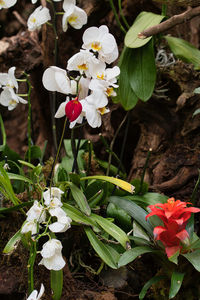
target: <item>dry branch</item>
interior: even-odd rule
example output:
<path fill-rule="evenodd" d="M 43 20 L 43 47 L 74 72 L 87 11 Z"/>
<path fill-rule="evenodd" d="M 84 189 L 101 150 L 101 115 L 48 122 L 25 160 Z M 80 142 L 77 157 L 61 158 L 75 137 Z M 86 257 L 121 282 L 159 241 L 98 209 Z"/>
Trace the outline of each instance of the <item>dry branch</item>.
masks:
<path fill-rule="evenodd" d="M 181 14 L 172 16 L 172 17 L 165 21 L 159 24 L 148 28 L 142 32 L 138 34 L 138 37 L 142 39 L 144 39 L 148 37 L 165 31 L 177 25 L 185 22 L 199 15 L 200 15 L 200 6 L 193 8 L 190 7 L 188 10 Z"/>

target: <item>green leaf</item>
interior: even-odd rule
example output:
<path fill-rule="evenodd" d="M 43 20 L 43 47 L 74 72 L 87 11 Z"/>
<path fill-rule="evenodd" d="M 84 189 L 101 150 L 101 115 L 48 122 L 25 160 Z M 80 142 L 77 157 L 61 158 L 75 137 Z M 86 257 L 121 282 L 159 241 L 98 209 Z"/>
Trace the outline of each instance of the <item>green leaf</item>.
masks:
<path fill-rule="evenodd" d="M 184 276 L 184 273 L 179 273 L 181 272 L 174 271 L 172 274 L 171 280 L 171 284 L 169 294 L 169 299 L 170 299 L 174 298 L 180 289 L 181 287 Z"/>
<path fill-rule="evenodd" d="M 124 231 L 116 225 L 115 224 L 111 222 L 107 219 L 95 214 L 91 214 L 91 216 L 104 230 L 105 231 L 115 239 L 126 249 L 130 242 L 128 237 Z"/>
<path fill-rule="evenodd" d="M 119 223 L 122 228 L 127 231 L 130 231 L 132 227 L 131 218 L 127 213 L 126 211 L 120 208 L 114 204 L 113 203 L 109 203 L 107 207 L 107 216 L 116 219 L 117 223 Z"/>
<path fill-rule="evenodd" d="M 21 164 L 26 166 L 32 169 L 33 169 L 36 167 L 32 164 L 22 160 L 18 160 L 19 164 L 20 162 Z"/>
<path fill-rule="evenodd" d="M 24 207 L 33 205 L 33 201 L 28 201 L 30 202 L 25 202 L 18 205 L 12 206 L 14 207 L 4 208 L 0 207 L 0 211 L 1 215 L 3 213 L 10 213 L 11 211 L 15 211 L 20 209 Z"/>
<path fill-rule="evenodd" d="M 19 231 L 15 233 L 15 234 L 8 242 L 3 250 L 3 253 L 6 254 L 10 254 L 16 249 L 18 244 L 21 239 L 22 235 L 21 234 L 21 230 L 19 230 Z"/>
<path fill-rule="evenodd" d="M 154 284 L 162 280 L 166 279 L 166 277 L 164 276 L 156 276 L 152 277 L 149 281 L 146 282 L 141 291 L 139 295 L 139 299 L 141 300 L 144 299 L 145 296 L 149 288 Z"/>
<path fill-rule="evenodd" d="M 110 253 L 110 248 L 109 248 L 102 242 L 101 242 L 92 230 L 92 229 L 88 227 L 89 228 L 85 228 L 85 231 L 88 238 L 92 246 L 101 259 L 110 267 L 114 269 L 117 269 L 117 262 L 114 258 L 111 252 Z"/>
<path fill-rule="evenodd" d="M 99 203 L 102 199 L 104 195 L 104 190 L 99 190 L 93 197 L 88 200 L 88 201 L 90 208 L 92 208 L 98 205 Z"/>
<path fill-rule="evenodd" d="M 129 110 L 133 108 L 137 104 L 138 100 L 138 99 L 136 95 L 133 91 L 130 84 L 128 72 L 128 68 L 130 65 L 133 69 L 134 67 L 133 60 L 134 50 L 125 47 L 121 55 L 120 60 L 119 66 L 120 68 L 120 75 L 118 80 L 118 84 L 119 86 L 116 92 L 117 92 L 117 96 L 112 98 L 113 102 L 118 103 L 119 101 L 125 110 Z"/>
<path fill-rule="evenodd" d="M 111 196 L 109 199 L 109 202 L 113 203 L 119 207 L 123 209 L 139 223 L 148 233 L 152 238 L 153 236 L 153 228 L 147 219 L 147 222 L 145 218 L 147 214 L 147 213 L 145 210 L 130 200 L 120 197 L 115 196 Z"/>
<path fill-rule="evenodd" d="M 100 228 L 94 220 L 90 217 L 85 216 L 83 213 L 74 207 L 64 202 L 62 208 L 71 219 L 76 222 L 80 224 L 82 224 L 87 225 L 92 227 L 94 231 L 99 232 L 100 230 Z"/>
<path fill-rule="evenodd" d="M 196 88 L 195 89 L 193 92 L 196 94 L 200 94 L 200 87 Z"/>
<path fill-rule="evenodd" d="M 36 159 L 40 160 L 42 156 L 42 152 L 40 148 L 40 147 L 33 145 L 32 147 L 31 145 L 30 151 L 31 153 L 30 154 L 31 160 L 35 160 Z M 29 148 L 25 154 L 25 159 L 28 160 L 28 158 Z"/>
<path fill-rule="evenodd" d="M 12 173 L 7 173 L 9 178 L 9 179 L 13 180 L 11 179 L 15 180 L 19 180 L 30 183 L 32 186 L 33 183 L 30 179 L 24 176 Z"/>
<path fill-rule="evenodd" d="M 135 221 L 133 223 L 133 236 L 139 238 L 143 239 L 149 242 L 150 242 L 149 236 L 147 234 L 141 226 Z"/>
<path fill-rule="evenodd" d="M 129 182 L 135 186 L 135 195 L 140 194 L 138 195 L 143 195 L 147 193 L 148 191 L 148 187 L 149 187 L 148 183 L 144 182 L 143 181 L 142 188 L 140 188 L 141 184 L 141 179 L 134 178 L 136 179 L 131 180 L 131 182 Z"/>
<path fill-rule="evenodd" d="M 56 271 L 52 270 L 51 271 L 51 288 L 53 292 L 52 299 L 55 300 L 59 300 L 61 299 L 63 284 L 63 270 Z"/>
<path fill-rule="evenodd" d="M 189 253 L 184 254 L 180 254 L 183 256 L 191 263 L 198 272 L 200 272 L 200 249 L 198 249 L 194 251 Z"/>
<path fill-rule="evenodd" d="M 133 248 L 129 250 L 128 250 L 122 254 L 120 258 L 118 263 L 118 267 L 121 267 L 126 265 L 134 260 L 139 256 L 146 253 L 150 253 L 157 252 L 151 248 L 147 246 L 140 246 L 138 247 Z"/>
<path fill-rule="evenodd" d="M 177 265 L 178 265 L 178 258 L 180 253 L 179 249 L 178 251 L 173 254 L 173 255 L 168 258 L 169 260 L 170 261 Z"/>
<path fill-rule="evenodd" d="M 69 139 L 65 139 L 64 141 L 64 145 L 66 152 L 66 156 L 62 158 L 62 162 L 61 163 L 63 168 L 69 173 L 72 171 L 72 167 L 74 162 L 74 156 L 71 147 L 71 140 Z M 80 171 L 84 170 L 85 160 L 84 162 L 83 155 L 85 151 L 84 149 L 86 142 L 87 144 L 87 140 L 81 140 L 80 146 L 77 157 L 77 161 Z M 75 141 L 77 145 L 78 141 L 77 138 Z"/>
<path fill-rule="evenodd" d="M 132 52 L 132 62 L 128 67 L 128 74 L 131 87 L 133 91 L 139 99 L 140 99 L 145 102 L 146 101 L 151 97 L 155 86 L 156 80 L 156 68 L 154 55 L 153 40 L 152 40 L 144 46 L 138 49 L 133 49 Z"/>
<path fill-rule="evenodd" d="M 123 180 L 117 178 L 106 176 L 100 175 L 97 175 L 93 176 L 89 176 L 81 178 L 80 180 L 82 180 L 97 179 L 109 182 L 131 193 L 135 192 L 134 191 L 134 186 L 127 182 Z"/>
<path fill-rule="evenodd" d="M 199 71 L 200 67 L 200 52 L 198 49 L 188 42 L 182 39 L 169 36 L 165 36 L 165 38 L 167 41 L 171 50 L 174 54 L 177 57 L 188 63 L 192 63 L 194 65 L 194 69 Z"/>
<path fill-rule="evenodd" d="M 154 205 L 158 203 L 166 203 L 168 198 L 168 196 L 162 195 L 158 193 L 155 193 L 149 192 L 142 195 L 134 195 L 126 196 L 123 198 L 128 199 L 134 202 L 135 202 L 141 206 L 145 207 L 145 208 L 150 205 Z"/>
<path fill-rule="evenodd" d="M 82 191 L 74 184 L 70 182 L 68 182 L 68 184 L 71 190 L 72 195 L 74 199 L 80 208 L 82 212 L 89 216 L 91 214 L 91 210 L 86 198 Z"/>
<path fill-rule="evenodd" d="M 139 15 L 138 15 L 130 29 L 128 31 L 125 37 L 125 45 L 130 48 L 138 48 L 143 46 L 147 43 L 149 42 L 152 37 L 152 36 L 145 39 L 138 38 L 138 34 L 150 27 L 154 26 L 158 24 L 162 21 L 165 16 L 159 15 L 149 12 L 142 11 Z"/>
<path fill-rule="evenodd" d="M 1 114 L 0 115 L 0 121 L 1 131 L 3 143 L 4 144 L 0 145 L 0 151 L 4 151 L 6 144 L 6 134 L 4 125 L 3 120 Z"/>

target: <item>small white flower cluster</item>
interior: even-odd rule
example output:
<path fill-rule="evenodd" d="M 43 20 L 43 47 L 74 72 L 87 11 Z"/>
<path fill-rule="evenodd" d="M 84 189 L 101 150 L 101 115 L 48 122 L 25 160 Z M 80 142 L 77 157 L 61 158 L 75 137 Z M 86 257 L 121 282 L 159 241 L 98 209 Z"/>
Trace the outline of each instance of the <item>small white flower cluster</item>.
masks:
<path fill-rule="evenodd" d="M 49 67 L 43 74 L 43 84 L 46 89 L 50 91 L 56 91 L 67 95 L 66 102 L 61 103 L 55 115 L 56 118 L 67 116 L 70 122 L 70 129 L 77 123 L 82 123 L 83 117 L 85 117 L 90 126 L 94 128 L 102 126 L 101 116 L 110 111 L 106 107 L 108 103 L 108 96 L 116 96 L 114 89 L 118 87 L 116 78 L 120 73 L 119 67 L 107 68 L 107 64 L 114 62 L 118 56 L 118 48 L 114 36 L 110 34 L 107 26 L 103 25 L 98 28 L 96 27 L 91 27 L 86 30 L 83 35 L 83 42 L 82 49 L 68 60 L 67 67 L 67 72 L 60 68 L 53 66 Z M 76 78 L 72 79 L 67 75 L 72 71 L 78 71 L 78 75 Z"/>
<path fill-rule="evenodd" d="M 0 9 L 5 8 L 9 8 L 15 5 L 17 1 L 18 0 L 1 0 L 0 3 Z"/>
<path fill-rule="evenodd" d="M 82 9 L 76 6 L 76 0 L 64 0 L 63 4 L 63 8 L 64 12 L 63 14 L 62 23 L 63 31 L 66 32 L 68 28 L 68 24 L 70 24 L 73 28 L 78 29 L 83 28 L 81 27 L 87 23 L 87 16 L 86 12 Z M 29 17 L 27 23 L 27 24 L 29 31 L 33 31 L 37 29 L 40 29 L 41 25 L 42 25 L 51 20 L 51 16 L 48 8 L 46 7 L 38 6 L 34 11 Z M 37 2 L 37 0 L 32 0 L 33 4 Z M 54 2 L 58 2 L 62 0 L 53 0 Z"/>
<path fill-rule="evenodd" d="M 0 104 L 2 104 L 4 106 L 8 107 L 8 110 L 12 110 L 16 107 L 18 103 L 22 103 L 26 105 L 27 101 L 17 95 L 18 88 L 18 84 L 17 80 L 14 75 L 16 67 L 11 67 L 8 71 L 8 73 L 0 73 L 0 88 L 3 89 L 3 90 L 0 95 Z"/>
<path fill-rule="evenodd" d="M 58 220 L 54 222 L 49 225 L 47 225 L 49 230 L 56 233 L 64 232 L 70 228 L 72 220 L 66 215 L 65 211 L 61 208 L 63 204 L 62 203 L 61 198 L 63 191 L 56 187 L 52 187 L 43 193 L 44 205 L 38 203 L 38 201 L 34 201 L 34 203 L 27 213 L 27 219 L 22 227 L 21 232 L 23 234 L 30 232 L 33 236 L 37 234 L 39 230 L 40 224 L 47 224 L 46 219 L 47 219 L 46 212 L 48 212 L 51 217 L 56 217 Z M 43 264 L 47 269 L 52 270 L 59 270 L 63 268 L 65 264 L 64 260 L 61 253 L 62 247 L 61 242 L 55 239 L 51 239 L 43 245 L 43 250 L 42 248 L 41 254 L 43 258 L 39 264 Z"/>

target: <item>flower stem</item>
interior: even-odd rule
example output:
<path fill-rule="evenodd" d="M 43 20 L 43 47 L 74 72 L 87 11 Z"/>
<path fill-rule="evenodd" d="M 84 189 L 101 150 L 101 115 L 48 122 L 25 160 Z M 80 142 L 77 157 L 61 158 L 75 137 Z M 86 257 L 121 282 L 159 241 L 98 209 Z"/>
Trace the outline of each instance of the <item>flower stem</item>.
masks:
<path fill-rule="evenodd" d="M 164 16 L 168 15 L 167 14 L 167 5 L 166 4 L 162 4 L 162 13 L 160 13 Z"/>
<path fill-rule="evenodd" d="M 28 87 L 28 95 L 27 93 L 28 101 L 28 161 L 30 164 L 31 160 L 31 146 L 32 142 L 31 137 L 31 90 L 32 88 L 31 83 L 29 79 L 29 75 L 28 74 L 24 72 L 25 77 L 26 75 L 26 80 Z"/>
<path fill-rule="evenodd" d="M 124 23 L 128 30 L 130 27 L 123 13 L 122 9 L 121 0 L 118 0 L 119 11 L 122 19 Z"/>
<path fill-rule="evenodd" d="M 36 243 L 37 242 L 31 242 L 30 257 L 29 255 L 28 266 L 28 289 L 29 295 L 34 289 L 34 265 L 37 252 Z"/>
<path fill-rule="evenodd" d="M 113 0 L 109 0 L 110 4 L 111 7 L 115 17 L 117 23 L 122 32 L 126 34 L 126 30 L 122 24 L 121 23 L 118 16 L 116 9 L 114 5 Z"/>
<path fill-rule="evenodd" d="M 67 118 L 65 118 L 63 129 L 59 144 L 55 159 L 53 163 L 53 164 L 50 175 L 50 191 L 51 189 L 53 178 L 54 171 L 58 158 L 62 144 L 64 136 L 66 126 L 67 122 Z"/>
<path fill-rule="evenodd" d="M 71 133 L 71 146 L 74 159 L 73 165 L 72 168 L 72 172 L 74 172 L 74 171 L 78 174 L 79 174 L 79 170 L 77 160 L 78 153 L 81 139 L 79 139 L 77 147 L 76 148 L 76 143 L 74 135 L 74 128 L 72 128 Z"/>

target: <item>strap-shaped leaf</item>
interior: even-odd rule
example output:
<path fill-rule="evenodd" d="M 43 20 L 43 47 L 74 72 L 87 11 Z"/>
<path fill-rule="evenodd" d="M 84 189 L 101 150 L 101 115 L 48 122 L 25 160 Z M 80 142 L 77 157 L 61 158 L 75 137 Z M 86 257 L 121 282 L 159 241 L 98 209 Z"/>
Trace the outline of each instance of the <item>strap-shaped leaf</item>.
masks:
<path fill-rule="evenodd" d="M 126 249 L 130 242 L 128 237 L 126 233 L 119 227 L 107 219 L 95 214 L 91 214 L 91 216 L 104 230 L 105 231 L 115 239 Z"/>
<path fill-rule="evenodd" d="M 68 182 L 68 184 L 71 190 L 72 195 L 74 199 L 78 205 L 82 212 L 89 216 L 91 214 L 91 210 L 86 198 L 84 194 L 76 185 L 71 182 Z"/>
<path fill-rule="evenodd" d="M 21 230 L 19 230 L 19 231 L 15 233 L 15 234 L 8 242 L 5 247 L 3 251 L 4 254 L 11 254 L 16 248 L 18 244 L 21 239 L 22 235 L 21 234 Z"/>
<path fill-rule="evenodd" d="M 145 296 L 149 288 L 154 284 L 162 280 L 166 279 L 166 277 L 164 276 L 156 276 L 152 277 L 149 281 L 146 282 L 141 291 L 139 295 L 139 299 L 141 300 L 144 299 Z"/>
<path fill-rule="evenodd" d="M 126 265 L 134 260 L 139 256 L 146 253 L 157 252 L 151 248 L 147 246 L 139 246 L 126 251 L 127 252 L 124 252 L 120 258 L 118 263 L 118 267 L 121 267 Z"/>
<path fill-rule="evenodd" d="M 98 238 L 92 230 L 91 228 L 87 227 L 85 227 L 85 231 L 88 238 L 92 246 L 101 259 L 109 266 L 114 269 L 117 269 L 117 261 L 115 261 L 115 260 L 111 252 L 110 253 L 110 248 L 109 248 L 101 241 Z"/>
<path fill-rule="evenodd" d="M 184 254 L 180 254 L 182 255 L 191 263 L 198 272 L 200 272 L 200 249 L 198 249 L 194 251 L 189 253 Z"/>
<path fill-rule="evenodd" d="M 127 182 L 123 180 L 117 178 L 106 176 L 100 175 L 96 175 L 94 176 L 89 176 L 81 178 L 80 180 L 84 180 L 95 179 L 103 180 L 111 183 L 116 185 L 117 186 L 118 186 L 123 189 L 131 193 L 135 192 L 134 191 L 134 186 Z"/>
<path fill-rule="evenodd" d="M 119 207 L 123 209 L 139 223 L 148 233 L 152 238 L 153 236 L 153 228 L 149 222 L 147 219 L 147 222 L 145 218 L 147 214 L 147 213 L 144 209 L 139 206 L 132 201 L 124 198 L 123 197 L 113 196 L 109 198 L 109 202 L 113 203 Z"/>
<path fill-rule="evenodd" d="M 87 225 L 92 227 L 94 231 L 99 232 L 100 232 L 100 228 L 97 224 L 92 218 L 85 215 L 80 211 L 76 208 L 70 205 L 71 204 L 64 203 L 62 207 L 62 208 L 71 219 L 76 222 L 80 224 Z"/>
<path fill-rule="evenodd" d="M 169 294 L 169 299 L 170 299 L 174 298 L 180 289 L 183 281 L 184 275 L 184 273 L 179 273 L 181 272 L 174 271 L 172 274 L 171 280 L 171 284 Z"/>
<path fill-rule="evenodd" d="M 53 293 L 52 298 L 54 300 L 59 300 L 61 299 L 63 284 L 63 270 L 56 271 L 52 270 L 51 271 L 51 288 Z"/>
<path fill-rule="evenodd" d="M 155 14 L 150 12 L 147 12 L 143 11 L 138 15 L 130 29 L 128 31 L 125 37 L 125 45 L 130 48 L 138 48 L 144 46 L 147 42 L 148 44 L 149 40 L 153 37 L 149 37 L 145 39 L 138 38 L 138 34 L 148 28 L 158 24 L 163 20 L 164 16 Z"/>
<path fill-rule="evenodd" d="M 156 69 L 154 53 L 153 44 L 153 40 L 151 40 L 144 46 L 140 48 L 136 49 L 132 49 L 133 53 L 132 54 L 132 62 L 128 67 L 128 74 L 131 87 L 136 96 L 143 101 L 147 101 L 151 96 L 153 92 L 155 86 L 156 78 Z"/>

